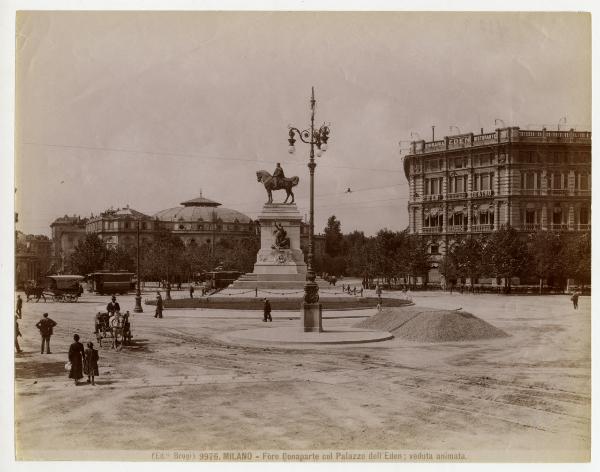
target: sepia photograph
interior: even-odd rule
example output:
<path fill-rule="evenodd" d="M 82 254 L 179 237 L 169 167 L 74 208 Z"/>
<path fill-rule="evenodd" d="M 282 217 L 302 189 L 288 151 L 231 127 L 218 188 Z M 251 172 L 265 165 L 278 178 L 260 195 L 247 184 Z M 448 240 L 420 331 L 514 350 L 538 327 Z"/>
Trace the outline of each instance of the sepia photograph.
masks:
<path fill-rule="evenodd" d="M 315 463 L 589 463 L 592 449 L 592 13 L 584 11 L 417 11 L 410 11 L 303 11 L 65 10 L 20 9 L 14 13 L 14 149 L 5 158 L 15 185 L 6 212 L 7 278 L 1 284 L 13 311 L 3 330 L 14 330 L 14 353 L 5 352 L 11 374 L 3 386 L 13 394 L 9 424 L 14 461 L 87 461 Z"/>

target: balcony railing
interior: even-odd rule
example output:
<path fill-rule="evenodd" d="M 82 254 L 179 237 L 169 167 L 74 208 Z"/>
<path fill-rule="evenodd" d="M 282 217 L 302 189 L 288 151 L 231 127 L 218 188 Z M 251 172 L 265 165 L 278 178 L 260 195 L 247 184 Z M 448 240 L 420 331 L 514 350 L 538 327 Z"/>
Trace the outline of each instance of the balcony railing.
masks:
<path fill-rule="evenodd" d="M 590 231 L 591 229 L 591 225 L 589 224 L 577 224 L 579 225 L 574 225 L 574 230 L 579 231 Z"/>
<path fill-rule="evenodd" d="M 564 231 L 569 229 L 569 225 L 567 224 L 549 224 L 548 227 L 549 230 L 554 231 Z"/>
<path fill-rule="evenodd" d="M 539 189 L 520 189 L 519 192 L 522 195 L 540 195 L 542 194 L 542 190 L 538 188 Z"/>
<path fill-rule="evenodd" d="M 567 189 L 548 189 L 548 194 L 551 195 L 567 195 L 569 194 L 569 190 Z"/>
<path fill-rule="evenodd" d="M 463 225 L 451 225 L 447 226 L 447 232 L 452 233 L 464 232 L 466 231 L 466 227 Z"/>
<path fill-rule="evenodd" d="M 472 225 L 471 232 L 486 232 L 493 231 L 494 229 L 494 225 L 492 224 L 481 224 L 477 225 Z"/>
<path fill-rule="evenodd" d="M 576 189 L 574 192 L 575 195 L 580 196 L 591 196 L 591 190 L 588 190 Z"/>
<path fill-rule="evenodd" d="M 525 231 L 537 231 L 541 229 L 541 224 L 525 223 L 521 225 L 521 229 Z"/>
<path fill-rule="evenodd" d="M 477 190 L 471 192 L 471 198 L 489 197 L 494 195 L 494 191 L 492 190 Z"/>
<path fill-rule="evenodd" d="M 452 199 L 463 199 L 467 198 L 467 193 L 465 192 L 456 192 L 454 193 L 448 193 L 446 198 L 449 200 Z"/>
<path fill-rule="evenodd" d="M 422 228 L 422 232 L 423 234 L 442 233 L 443 231 L 443 227 L 441 226 L 437 226 L 435 227 L 424 227 Z"/>
<path fill-rule="evenodd" d="M 443 200 L 443 195 L 441 194 L 435 194 L 431 195 L 424 195 L 423 197 L 423 201 L 434 201 Z"/>

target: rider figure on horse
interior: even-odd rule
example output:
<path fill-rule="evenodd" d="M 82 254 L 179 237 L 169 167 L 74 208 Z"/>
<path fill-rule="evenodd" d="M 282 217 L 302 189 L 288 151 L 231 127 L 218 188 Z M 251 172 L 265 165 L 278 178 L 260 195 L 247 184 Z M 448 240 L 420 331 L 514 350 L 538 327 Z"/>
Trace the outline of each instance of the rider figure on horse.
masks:
<path fill-rule="evenodd" d="M 280 163 L 277 163 L 276 167 L 273 173 L 274 185 L 274 189 L 278 189 L 283 183 L 285 178 L 284 172 L 282 168 Z"/>

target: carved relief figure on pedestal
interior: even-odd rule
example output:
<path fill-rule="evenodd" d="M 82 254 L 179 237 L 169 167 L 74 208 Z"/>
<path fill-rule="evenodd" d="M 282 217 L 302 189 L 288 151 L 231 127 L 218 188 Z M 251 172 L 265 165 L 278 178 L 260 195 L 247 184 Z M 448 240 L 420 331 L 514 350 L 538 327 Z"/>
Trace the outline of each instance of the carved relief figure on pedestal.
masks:
<path fill-rule="evenodd" d="M 275 236 L 275 241 L 273 245 L 272 244 L 272 249 L 279 249 L 277 250 L 286 249 L 290 249 L 290 240 L 288 236 L 287 238 L 287 233 L 281 224 L 274 222 L 275 230 L 274 232 Z"/>

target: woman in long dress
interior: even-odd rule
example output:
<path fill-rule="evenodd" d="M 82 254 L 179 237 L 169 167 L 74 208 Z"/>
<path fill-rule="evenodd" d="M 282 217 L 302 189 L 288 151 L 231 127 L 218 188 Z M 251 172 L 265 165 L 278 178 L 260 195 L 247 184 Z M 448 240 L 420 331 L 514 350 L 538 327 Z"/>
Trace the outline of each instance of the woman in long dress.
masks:
<path fill-rule="evenodd" d="M 73 338 L 75 342 L 70 345 L 68 356 L 71 367 L 69 377 L 74 380 L 75 385 L 78 385 L 78 381 L 83 377 L 83 371 L 84 349 L 83 344 L 79 342 L 80 337 L 76 333 Z"/>
<path fill-rule="evenodd" d="M 94 377 L 99 375 L 98 366 L 98 362 L 99 358 L 98 351 L 93 348 L 93 343 L 88 341 L 87 345 L 87 349 L 85 349 L 84 368 L 84 374 L 88 376 L 87 384 L 91 382 L 92 385 L 95 385 Z"/>

